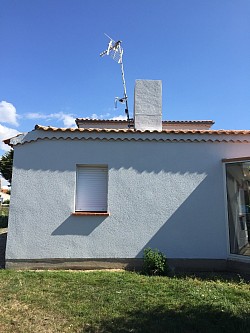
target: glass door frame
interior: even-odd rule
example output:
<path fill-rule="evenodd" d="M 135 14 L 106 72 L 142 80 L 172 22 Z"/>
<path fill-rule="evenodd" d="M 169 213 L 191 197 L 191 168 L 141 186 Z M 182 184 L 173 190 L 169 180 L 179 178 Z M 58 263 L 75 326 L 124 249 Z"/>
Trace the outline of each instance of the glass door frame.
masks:
<path fill-rule="evenodd" d="M 227 182 L 226 165 L 230 164 L 239 163 L 250 162 L 250 157 L 247 157 L 243 156 L 245 157 L 230 158 L 226 158 L 222 159 L 223 171 L 224 190 L 225 210 L 226 227 L 227 233 L 226 238 L 227 236 L 227 255 L 229 260 L 233 260 L 238 261 L 250 263 L 250 256 L 248 256 L 240 254 L 235 254 L 231 253 L 230 244 L 230 233 L 229 226 L 228 205 L 228 201 L 227 186 Z"/>

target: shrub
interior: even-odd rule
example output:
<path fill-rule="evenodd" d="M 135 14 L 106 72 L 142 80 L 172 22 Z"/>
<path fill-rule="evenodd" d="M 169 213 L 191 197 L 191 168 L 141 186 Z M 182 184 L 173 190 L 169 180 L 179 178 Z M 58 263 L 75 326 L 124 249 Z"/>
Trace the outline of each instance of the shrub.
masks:
<path fill-rule="evenodd" d="M 8 226 L 8 216 L 1 216 L 0 214 L 0 228 L 7 228 Z"/>
<path fill-rule="evenodd" d="M 167 275 L 170 271 L 167 261 L 166 257 L 163 253 L 156 249 L 146 248 L 145 250 L 144 248 L 143 265 L 143 274 L 148 275 Z"/>
<path fill-rule="evenodd" d="M 1 207 L 0 205 L 0 228 L 4 228 L 8 227 L 8 214 L 9 210 L 8 207 Z"/>

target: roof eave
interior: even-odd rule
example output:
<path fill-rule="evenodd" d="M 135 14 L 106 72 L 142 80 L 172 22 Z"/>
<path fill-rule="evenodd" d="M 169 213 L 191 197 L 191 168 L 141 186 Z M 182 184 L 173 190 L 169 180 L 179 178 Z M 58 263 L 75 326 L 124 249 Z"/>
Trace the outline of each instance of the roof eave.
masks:
<path fill-rule="evenodd" d="M 11 144 L 11 138 L 7 139 L 1 141 L 3 142 L 11 147 L 13 147 L 13 144 Z"/>

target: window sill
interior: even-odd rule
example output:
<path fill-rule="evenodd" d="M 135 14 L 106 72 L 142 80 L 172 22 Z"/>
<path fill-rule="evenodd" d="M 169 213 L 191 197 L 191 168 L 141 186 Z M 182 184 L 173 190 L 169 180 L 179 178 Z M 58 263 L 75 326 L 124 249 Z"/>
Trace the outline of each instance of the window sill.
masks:
<path fill-rule="evenodd" d="M 111 214 L 108 212 L 96 212 L 80 211 L 75 211 L 77 212 L 73 212 L 72 215 L 75 216 L 108 216 Z"/>

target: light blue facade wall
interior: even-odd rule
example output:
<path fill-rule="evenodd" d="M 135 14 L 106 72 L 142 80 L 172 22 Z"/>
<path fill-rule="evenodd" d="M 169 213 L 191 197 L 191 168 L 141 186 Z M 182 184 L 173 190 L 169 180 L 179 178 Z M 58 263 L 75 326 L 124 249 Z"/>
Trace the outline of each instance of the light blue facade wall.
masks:
<path fill-rule="evenodd" d="M 161 250 L 170 258 L 200 258 L 223 259 L 227 258 L 228 243 L 222 158 L 227 158 L 248 155 L 250 144 L 195 142 L 181 142 L 82 140 L 47 139 L 15 146 L 14 165 L 8 239 L 7 244 L 6 259 L 82 258 L 135 258 L 142 257 L 143 249 L 149 246 Z M 76 164 L 108 164 L 108 209 L 111 216 L 72 216 L 75 204 Z"/>

